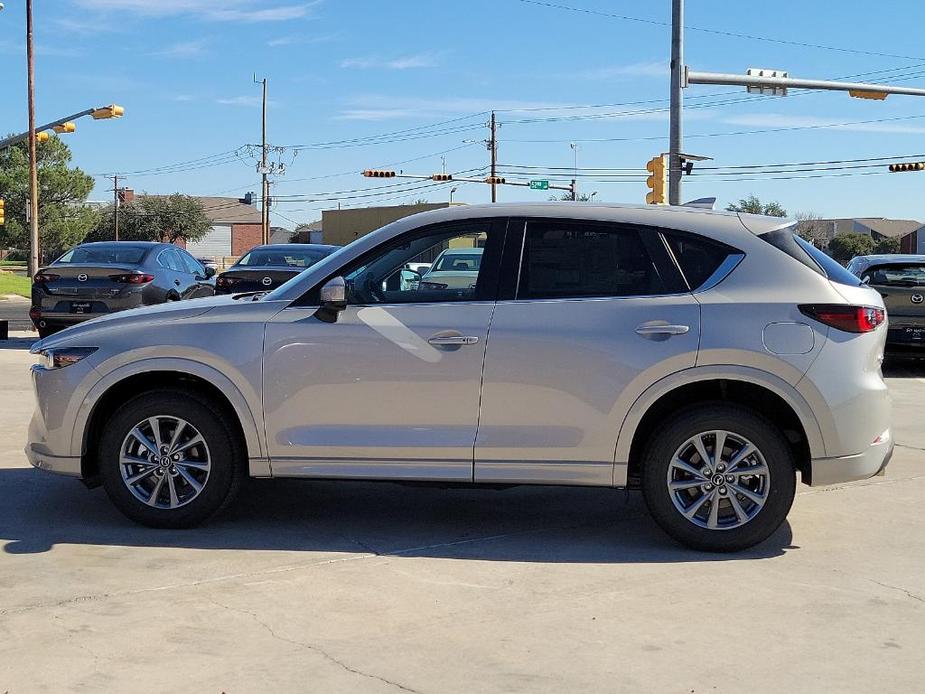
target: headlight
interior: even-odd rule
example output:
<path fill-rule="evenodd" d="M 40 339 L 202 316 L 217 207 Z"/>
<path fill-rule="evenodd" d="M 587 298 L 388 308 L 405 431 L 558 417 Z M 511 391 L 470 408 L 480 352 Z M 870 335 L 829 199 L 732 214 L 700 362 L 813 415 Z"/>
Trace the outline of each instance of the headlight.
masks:
<path fill-rule="evenodd" d="M 41 364 L 47 369 L 54 369 L 63 368 L 76 363 L 98 350 L 98 347 L 71 347 L 69 348 L 52 348 L 44 349 L 38 352 L 41 358 Z"/>

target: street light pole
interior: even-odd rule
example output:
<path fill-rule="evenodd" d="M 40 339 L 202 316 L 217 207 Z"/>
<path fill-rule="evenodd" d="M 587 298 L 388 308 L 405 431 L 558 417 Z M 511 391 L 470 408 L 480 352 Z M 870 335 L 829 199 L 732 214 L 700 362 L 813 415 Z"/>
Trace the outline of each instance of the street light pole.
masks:
<path fill-rule="evenodd" d="M 684 0 L 672 0 L 672 26 L 670 76 L 670 111 L 668 191 L 668 205 L 680 205 L 682 169 L 681 159 L 682 143 L 683 79 L 684 66 L 683 43 Z"/>
<path fill-rule="evenodd" d="M 34 62 L 33 29 L 32 0 L 26 0 L 27 84 L 28 98 L 28 121 L 29 133 L 28 137 L 29 157 L 30 192 L 30 278 L 38 271 L 40 254 L 39 249 L 38 190 L 35 118 L 34 87 Z"/>
<path fill-rule="evenodd" d="M 255 74 L 254 79 L 255 83 L 262 82 L 262 134 L 261 157 L 262 191 L 262 208 L 261 212 L 262 242 L 264 245 L 269 243 L 269 191 L 267 157 L 267 78 L 263 78 L 262 81 L 258 81 Z"/>

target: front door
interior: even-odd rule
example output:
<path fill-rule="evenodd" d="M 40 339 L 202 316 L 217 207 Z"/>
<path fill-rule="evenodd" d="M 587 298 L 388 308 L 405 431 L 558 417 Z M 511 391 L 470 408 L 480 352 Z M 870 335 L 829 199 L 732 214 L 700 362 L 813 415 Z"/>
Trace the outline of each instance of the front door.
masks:
<path fill-rule="evenodd" d="M 481 417 L 475 455 L 475 480 L 485 482 L 536 482 L 600 485 L 613 484 L 615 445 L 624 416 L 639 394 L 662 376 L 695 365 L 700 333 L 700 309 L 672 263 L 655 229 L 623 225 L 561 220 L 531 220 L 526 223 L 521 262 L 512 299 L 498 301 L 492 321 L 484 370 Z M 513 233 L 509 233 L 508 247 L 517 246 Z"/>
<path fill-rule="evenodd" d="M 316 317 L 316 306 L 292 306 L 278 313 L 267 325 L 265 348 L 264 400 L 269 455 L 274 475 L 287 476 L 471 480 L 483 358 L 496 292 L 504 225 L 500 222 L 472 222 L 437 225 L 403 235 L 335 272 L 346 280 L 348 305 L 332 324 Z M 475 267 L 471 281 L 458 288 L 420 281 L 427 267 L 445 248 L 468 248 Z"/>

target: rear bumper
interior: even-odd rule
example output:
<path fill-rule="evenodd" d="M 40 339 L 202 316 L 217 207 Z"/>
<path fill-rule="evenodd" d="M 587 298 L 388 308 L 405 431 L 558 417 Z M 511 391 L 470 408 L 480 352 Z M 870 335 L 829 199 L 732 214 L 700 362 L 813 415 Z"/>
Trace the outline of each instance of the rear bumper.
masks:
<path fill-rule="evenodd" d="M 46 453 L 42 451 L 34 444 L 30 444 L 25 448 L 25 453 L 31 465 L 35 468 L 58 474 L 80 478 L 81 476 L 81 457 L 68 457 L 52 455 Z"/>
<path fill-rule="evenodd" d="M 884 473 L 893 453 L 894 445 L 891 435 L 889 440 L 869 446 L 866 451 L 853 455 L 830 458 L 818 458 L 811 461 L 809 485 L 815 487 L 862 480 Z"/>

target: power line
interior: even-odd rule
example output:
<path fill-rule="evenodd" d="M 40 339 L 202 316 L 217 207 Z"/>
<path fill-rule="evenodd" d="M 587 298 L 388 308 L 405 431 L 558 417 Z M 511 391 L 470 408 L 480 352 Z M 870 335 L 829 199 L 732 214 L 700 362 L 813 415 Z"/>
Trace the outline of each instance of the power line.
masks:
<path fill-rule="evenodd" d="M 727 37 L 735 38 L 808 48 L 863 55 L 914 60 L 925 60 L 921 57 L 887 53 L 822 44 L 809 43 L 792 40 L 747 34 L 704 27 L 685 25 L 686 30 Z M 518 0 L 523 3 L 549 8 L 621 20 L 631 22 L 659 26 L 670 26 L 669 22 L 630 16 L 586 8 L 577 7 L 539 0 Z"/>

